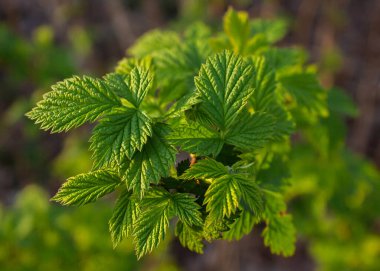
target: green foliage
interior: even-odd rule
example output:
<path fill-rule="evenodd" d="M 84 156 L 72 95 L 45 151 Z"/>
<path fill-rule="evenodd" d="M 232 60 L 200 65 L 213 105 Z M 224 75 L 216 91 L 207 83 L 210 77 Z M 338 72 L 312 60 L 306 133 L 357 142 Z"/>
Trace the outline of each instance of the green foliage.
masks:
<path fill-rule="evenodd" d="M 232 127 L 230 131 L 226 135 L 226 143 L 233 145 L 240 149 L 245 150 L 251 150 L 258 149 L 264 146 L 269 141 L 273 138 L 275 123 L 274 119 L 271 115 L 264 113 L 258 113 L 250 114 L 246 112 L 242 115 L 243 119 L 239 122 L 236 122 Z"/>
<path fill-rule="evenodd" d="M 173 146 L 169 145 L 165 139 L 166 131 L 167 127 L 157 124 L 153 133 L 153 135 L 144 146 L 142 150 L 135 153 L 131 160 L 125 161 L 124 165 L 121 166 L 121 172 L 123 180 L 125 181 L 128 189 L 132 190 L 142 198 L 144 191 L 148 189 L 151 183 L 157 184 L 160 181 L 161 177 L 168 177 L 170 167 L 174 164 L 176 151 Z"/>
<path fill-rule="evenodd" d="M 109 222 L 109 228 L 114 246 L 115 247 L 126 237 L 130 236 L 132 233 L 132 225 L 136 223 L 139 212 L 139 207 L 137 201 L 131 197 L 133 194 L 126 189 L 124 189 L 117 200 L 113 212 L 112 216 Z"/>
<path fill-rule="evenodd" d="M 271 252 L 277 254 L 281 253 L 285 256 L 289 256 L 293 254 L 295 250 L 295 229 L 292 223 L 291 216 L 287 215 L 277 215 L 271 219 L 267 226 L 263 232 L 264 239 L 264 243 L 271 248 Z"/>
<path fill-rule="evenodd" d="M 244 12 L 236 12 L 230 8 L 227 12 L 224 18 L 224 30 L 235 52 L 242 53 L 245 46 L 246 46 L 251 35 L 250 31 L 248 14 Z"/>
<path fill-rule="evenodd" d="M 217 220 L 227 217 L 228 218 L 235 213 L 238 206 L 240 205 L 249 207 L 246 208 L 257 214 L 260 214 L 263 205 L 261 196 L 258 187 L 242 176 L 228 174 L 213 180 L 205 195 L 205 203 L 210 216 L 212 219 Z"/>
<path fill-rule="evenodd" d="M 141 214 L 137 219 L 134 229 L 133 235 L 136 236 L 134 240 L 136 244 L 136 253 L 138 258 L 142 257 L 145 254 L 152 252 L 165 237 L 166 233 L 169 223 L 169 214 L 170 198 L 165 194 L 158 193 L 157 195 L 150 195 L 146 197 L 146 201 L 143 207 L 144 209 Z"/>
<path fill-rule="evenodd" d="M 273 43 L 283 38 L 287 31 L 287 24 L 283 19 L 271 20 L 266 20 L 262 19 L 250 20 L 246 12 L 237 12 L 230 7 L 225 15 L 223 23 L 224 33 L 220 33 L 213 41 L 215 49 L 227 48 L 232 50 L 236 53 L 243 55 L 250 55 L 254 53 L 258 50 L 265 50 Z"/>
<path fill-rule="evenodd" d="M 262 35 L 267 43 L 271 44 L 280 40 L 286 35 L 288 26 L 286 21 L 283 19 L 271 20 L 257 19 L 252 21 L 251 26 L 251 32 L 255 35 Z"/>
<path fill-rule="evenodd" d="M 58 83 L 52 87 L 52 91 L 44 95 L 43 99 L 27 116 L 31 119 L 40 124 L 42 129 L 47 130 L 51 130 L 51 132 L 58 132 L 67 131 L 72 128 L 78 127 L 86 122 L 93 122 L 100 116 L 105 113 L 110 112 L 112 108 L 120 106 L 122 101 L 113 93 L 109 87 L 103 80 L 90 78 L 85 76 L 83 77 L 74 77 Z"/>
<path fill-rule="evenodd" d="M 140 38 L 128 51 L 133 55 L 139 58 L 156 54 L 163 50 L 170 48 L 174 45 L 180 42 L 178 34 L 176 32 L 168 31 L 154 30 L 147 33 Z"/>
<path fill-rule="evenodd" d="M 253 88 L 249 86 L 253 70 L 251 66 L 240 57 L 228 51 L 225 51 L 208 59 L 206 63 L 201 68 L 199 74 L 195 79 L 195 82 L 201 103 L 199 107 L 199 111 L 207 115 L 210 120 L 221 132 L 225 132 L 229 129 L 240 112 L 246 104 L 248 99 L 253 92 Z"/>
<path fill-rule="evenodd" d="M 201 213 L 199 210 L 199 205 L 195 202 L 195 198 L 189 194 L 183 193 L 180 193 L 172 195 L 172 206 L 174 214 L 178 217 L 180 221 L 190 227 L 194 226 L 198 226 L 199 227 L 203 225 L 203 222 L 201 217 Z"/>
<path fill-rule="evenodd" d="M 181 222 L 178 222 L 176 226 L 176 233 L 175 231 L 176 236 L 178 236 L 180 243 L 191 251 L 198 253 L 203 253 L 203 245 L 202 241 L 203 237 L 201 233 L 200 232 Z"/>
<path fill-rule="evenodd" d="M 295 230 L 294 226 L 292 222 L 292 217 L 288 214 L 286 214 L 286 205 L 281 197 L 282 196 L 272 192 L 268 193 L 266 209 L 264 213 L 264 217 L 266 222 L 266 227 L 262 233 L 264 238 L 264 243 L 270 247 L 272 253 L 281 253 L 285 256 L 289 256 L 293 254 L 295 250 Z"/>
<path fill-rule="evenodd" d="M 100 168 L 109 164 L 115 163 L 120 164 L 123 160 L 132 158 L 136 150 L 140 152 L 147 141 L 149 136 L 152 136 L 152 121 L 145 113 L 135 109 L 128 108 L 122 109 L 117 112 L 116 111 L 100 121 L 99 125 L 97 125 L 90 140 L 91 144 L 90 149 L 94 152 L 92 157 L 95 163 L 95 168 Z"/>
<path fill-rule="evenodd" d="M 216 132 L 208 130 L 202 126 L 194 124 L 191 128 L 187 125 L 180 125 L 176 127 L 173 132 L 169 135 L 169 139 L 172 144 L 176 145 L 181 147 L 181 149 L 190 153 L 196 153 L 199 155 L 212 155 L 216 156 L 221 150 L 223 146 L 223 141 Z"/>
<path fill-rule="evenodd" d="M 373 165 L 349 151 L 345 150 L 342 140 L 344 133 L 344 124 L 341 116 L 357 112 L 349 99 L 336 89 L 332 89 L 329 93 L 329 101 L 330 117 L 318 126 L 303 129 L 303 142 L 291 151 L 291 157 L 292 163 L 289 167 L 294 185 L 287 190 L 287 197 L 290 202 L 297 230 L 308 240 L 311 253 L 322 270 L 376 270 L 380 263 L 380 241 L 374 227 L 378 220 L 378 214 L 380 183 L 380 175 L 378 171 Z M 345 98 L 336 100 L 337 96 Z"/>
<path fill-rule="evenodd" d="M 138 258 L 142 257 L 145 253 L 150 253 L 165 237 L 169 222 L 169 218 L 174 215 L 178 217 L 180 222 L 189 227 L 202 225 L 201 213 L 199 211 L 199 205 L 194 202 L 194 198 L 187 194 L 182 193 L 172 194 L 164 190 L 151 190 L 141 203 L 142 212 L 137 219 L 136 223 L 134 226 L 134 231 L 136 246 L 136 251 Z"/>
<path fill-rule="evenodd" d="M 148 92 L 152 87 L 153 81 L 153 77 L 151 73 L 145 67 L 141 67 L 137 65 L 126 75 L 121 75 L 116 73 L 107 75 L 105 78 L 107 82 L 111 87 L 120 97 L 125 98 L 129 102 L 136 108 L 138 108 Z"/>
<path fill-rule="evenodd" d="M 255 224 L 257 224 L 259 220 L 251 212 L 247 211 L 243 210 L 245 211 L 242 211 L 238 218 L 235 219 L 234 223 L 230 226 L 230 230 L 226 232 L 224 232 L 223 237 L 229 241 L 241 239 L 243 236 L 249 234 L 252 230 Z"/>
<path fill-rule="evenodd" d="M 315 74 L 307 73 L 293 73 L 289 75 L 284 75 L 279 78 L 279 80 L 283 88 L 289 93 L 296 104 L 297 109 L 304 110 L 310 114 L 325 116 L 327 115 L 326 102 L 326 93 L 319 84 Z"/>
<path fill-rule="evenodd" d="M 71 209 L 49 203 L 48 194 L 38 186 L 27 186 L 17 194 L 11 206 L 0 206 L 0 265 L 2 271 L 49 270 L 56 270 L 60 271 L 69 270 L 78 271 L 82 270 L 97 271 L 109 269 L 117 271 L 128 270 L 149 270 L 153 260 L 156 269 L 171 270 L 175 267 L 170 259 L 166 255 L 166 249 L 154 252 L 148 262 L 143 260 L 137 261 L 134 253 L 134 249 L 131 242 L 121 242 L 118 247 L 113 249 L 105 221 L 112 215 L 112 207 L 106 202 L 98 202 L 77 208 Z"/>
<path fill-rule="evenodd" d="M 276 75 L 271 66 L 269 65 L 267 60 L 263 57 L 258 57 L 253 59 L 253 64 L 256 68 L 256 75 L 254 79 L 254 83 L 255 91 L 251 97 L 250 101 L 254 110 L 259 111 L 263 111 L 276 102 L 275 96 L 273 94 L 275 93 L 277 84 Z"/>
<path fill-rule="evenodd" d="M 88 173 L 77 175 L 77 176 L 69 178 L 66 183 L 64 183 L 57 193 L 52 199 L 64 205 L 83 205 L 95 201 L 101 197 L 115 190 L 116 187 L 120 185 L 120 179 L 117 175 L 110 171 L 106 170 L 99 170 Z"/>
<path fill-rule="evenodd" d="M 187 179 L 196 178 L 204 179 L 211 183 L 206 192 L 204 203 L 211 219 L 216 221 L 225 218 L 229 218 L 236 212 L 238 207 L 245 208 L 258 216 L 261 212 L 263 208 L 263 203 L 262 196 L 258 187 L 252 180 L 241 174 L 230 172 L 228 170 L 223 164 L 211 159 L 206 159 L 200 161 L 188 170 L 182 176 Z"/>
<path fill-rule="evenodd" d="M 205 179 L 216 178 L 221 177 L 228 174 L 228 169 L 223 164 L 218 162 L 213 159 L 205 159 L 199 161 L 195 164 L 182 175 L 181 174 L 181 178 L 189 180 L 194 179 L 202 178 Z"/>
<path fill-rule="evenodd" d="M 224 19 L 224 31 L 213 35 L 207 27 L 201 24 L 193 26 L 183 34 L 158 30 L 145 34 L 129 51 L 132 57 L 123 59 L 113 72 L 100 79 L 81 78 L 77 77 L 58 83 L 28 115 L 45 129 L 55 132 L 68 130 L 87 122 L 98 121 L 92 133 L 90 149 L 93 153 L 94 171 L 71 178 L 64 184 L 54 199 L 66 204 L 84 204 L 95 200 L 119 187 L 121 191 L 116 203 L 109 225 L 114 247 L 126 236 L 133 238 L 137 257 L 141 257 L 157 248 L 167 235 L 171 220 L 176 221 L 175 233 L 182 245 L 198 253 L 203 253 L 204 240 L 210 242 L 216 239 L 234 240 L 250 233 L 256 224 L 262 224 L 264 244 L 274 253 L 289 256 L 295 252 L 296 234 L 292 214 L 288 213 L 285 199 L 292 198 L 292 185 L 298 180 L 290 177 L 289 172 L 294 166 L 293 154 L 303 140 L 322 157 L 329 157 L 329 148 L 343 141 L 332 130 L 335 112 L 355 113 L 349 100 L 339 98 L 340 94 L 326 91 L 319 83 L 313 68 L 305 66 L 306 55 L 299 49 L 275 48 L 273 43 L 284 37 L 287 23 L 282 20 L 250 20 L 247 14 L 229 9 Z M 298 140 L 290 140 L 294 131 L 302 138 Z"/>

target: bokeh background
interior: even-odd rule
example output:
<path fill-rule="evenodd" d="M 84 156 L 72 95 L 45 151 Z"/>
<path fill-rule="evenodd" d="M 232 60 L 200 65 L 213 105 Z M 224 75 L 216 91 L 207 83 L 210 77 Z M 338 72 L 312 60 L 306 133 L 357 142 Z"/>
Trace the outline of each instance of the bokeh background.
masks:
<path fill-rule="evenodd" d="M 357 117 L 347 118 L 348 134 L 346 142 L 349 149 L 380 167 L 380 0 L 239 0 L 233 1 L 168 0 L 0 0 L 0 270 L 227 270 L 319 270 L 316 250 L 310 248 L 308 239 L 300 237 L 296 254 L 290 258 L 274 257 L 263 245 L 258 233 L 254 233 L 235 243 L 217 242 L 208 246 L 205 255 L 196 255 L 181 248 L 175 240 L 169 240 L 152 255 L 137 263 L 131 243 L 127 241 L 113 251 L 106 224 L 113 206 L 106 200 L 94 205 L 78 208 L 59 207 L 48 200 L 68 176 L 87 171 L 90 167 L 88 148 L 89 126 L 64 134 L 51 135 L 39 129 L 23 116 L 48 89 L 50 85 L 74 74 L 84 74 L 100 76 L 111 70 L 126 53 L 126 49 L 143 33 L 154 28 L 182 29 L 185 25 L 198 20 L 206 22 L 216 29 L 220 28 L 223 15 L 229 6 L 249 12 L 250 16 L 267 18 L 284 17 L 290 22 L 290 31 L 279 46 L 297 45 L 304 46 L 310 54 L 310 61 L 317 63 L 322 84 L 327 88 L 334 85 L 340 87 L 353 99 L 358 109 Z M 374 239 L 380 238 L 380 219 L 372 227 Z M 369 252 L 380 253 L 379 242 L 369 242 Z M 330 270 L 365 270 L 361 269 L 337 269 L 332 265 Z M 355 257 L 355 252 L 346 257 Z"/>

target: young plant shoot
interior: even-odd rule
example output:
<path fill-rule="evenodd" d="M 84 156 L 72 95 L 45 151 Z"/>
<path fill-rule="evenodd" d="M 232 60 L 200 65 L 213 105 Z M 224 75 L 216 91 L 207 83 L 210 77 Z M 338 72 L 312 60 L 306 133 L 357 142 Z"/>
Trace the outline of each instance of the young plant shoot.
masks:
<path fill-rule="evenodd" d="M 92 171 L 69 178 L 52 199 L 64 205 L 85 205 L 117 190 L 117 198 L 109 226 L 112 240 L 115 246 L 126 237 L 132 237 L 138 258 L 153 251 L 169 232 L 169 225 L 175 225 L 175 233 L 182 245 L 192 251 L 202 253 L 205 243 L 218 239 L 237 240 L 250 233 L 257 224 L 261 224 L 264 243 L 274 253 L 290 257 L 295 251 L 296 232 L 283 197 L 285 188 L 290 185 L 287 163 L 293 143 L 290 137 L 301 129 L 315 124 L 328 115 L 327 92 L 320 86 L 314 67 L 305 65 L 306 55 L 302 50 L 293 48 L 278 48 L 273 45 L 286 34 L 287 24 L 282 20 L 250 20 L 247 13 L 229 9 L 224 18 L 222 32 L 214 33 L 203 23 L 192 24 L 184 33 L 156 30 L 142 36 L 128 51 L 129 57 L 122 59 L 113 72 L 99 78 L 76 76 L 57 83 L 27 115 L 44 129 L 53 133 L 69 131 L 86 123 L 96 123 L 91 135 L 89 147 L 92 153 L 93 167 Z"/>

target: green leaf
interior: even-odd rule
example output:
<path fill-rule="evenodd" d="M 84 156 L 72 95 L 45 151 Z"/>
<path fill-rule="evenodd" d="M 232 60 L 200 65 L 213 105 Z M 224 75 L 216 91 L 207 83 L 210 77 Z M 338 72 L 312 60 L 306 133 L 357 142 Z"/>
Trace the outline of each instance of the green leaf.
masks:
<path fill-rule="evenodd" d="M 275 125 L 273 135 L 273 140 L 278 141 L 283 140 L 284 136 L 287 136 L 294 132 L 295 125 L 289 113 L 283 109 L 280 105 L 279 105 L 274 104 L 270 106 L 270 110 L 271 114 L 275 119 Z"/>
<path fill-rule="evenodd" d="M 152 252 L 165 237 L 169 222 L 168 215 L 168 205 L 162 204 L 144 211 L 138 218 L 136 224 L 134 228 L 134 232 L 136 248 L 136 253 L 138 258 L 140 258 L 144 255 L 148 253 Z"/>
<path fill-rule="evenodd" d="M 254 36 L 251 38 L 250 38 L 247 44 L 244 55 L 257 55 L 268 50 L 270 44 L 266 38 L 265 35 L 261 34 L 256 34 L 252 33 L 250 34 Z"/>
<path fill-rule="evenodd" d="M 180 42 L 179 36 L 176 32 L 170 31 L 153 30 L 153 31 L 148 32 L 138 39 L 132 47 L 127 50 L 132 55 L 140 58 L 149 55 L 153 55 L 162 50 L 173 47 L 173 45 L 179 44 Z"/>
<path fill-rule="evenodd" d="M 156 65 L 157 69 L 157 75 L 160 80 L 183 80 L 188 81 L 190 86 L 194 84 L 193 78 L 198 72 L 202 64 L 211 53 L 209 49 L 202 43 L 193 41 L 192 42 L 182 43 L 173 46 L 167 49 L 156 55 L 155 60 Z"/>
<path fill-rule="evenodd" d="M 259 170 L 256 174 L 256 179 L 262 188 L 267 189 L 274 191 L 282 191 L 289 186 L 290 182 L 290 178 L 291 176 L 289 167 L 290 167 L 288 159 L 280 155 L 274 155 L 270 158 L 267 157 L 266 161 L 262 163 Z"/>
<path fill-rule="evenodd" d="M 351 98 L 342 90 L 338 88 L 332 88 L 328 93 L 328 105 L 330 110 L 337 113 L 351 117 L 356 117 L 358 114 L 358 110 L 355 105 Z"/>
<path fill-rule="evenodd" d="M 114 163 L 119 164 L 126 158 L 131 159 L 136 150 L 141 151 L 144 145 L 152 134 L 152 121 L 144 112 L 134 109 L 127 108 L 111 114 L 106 117 L 96 126 L 90 139 L 91 144 L 90 148 L 93 152 L 92 157 L 95 163 L 95 168 L 99 168 L 103 166 L 111 165 Z"/>
<path fill-rule="evenodd" d="M 223 32 L 219 33 L 216 33 L 215 36 L 211 37 L 210 40 L 210 45 L 214 52 L 217 53 L 221 52 L 226 49 L 233 50 L 234 50 L 233 46 L 230 41 L 228 35 Z"/>
<path fill-rule="evenodd" d="M 141 197 L 143 196 L 145 190 L 149 188 L 150 183 L 158 183 L 161 177 L 168 177 L 170 167 L 174 165 L 176 152 L 176 149 L 167 142 L 165 138 L 168 132 L 166 126 L 162 124 L 156 124 L 153 129 L 153 133 L 141 150 L 136 152 L 135 153 L 130 161 L 127 161 L 121 170 L 123 179 L 126 183 L 129 190 L 132 190 Z"/>
<path fill-rule="evenodd" d="M 232 213 L 236 210 L 237 206 L 241 206 L 243 208 L 259 215 L 263 210 L 263 201 L 260 189 L 253 181 L 240 174 L 229 173 L 229 170 L 223 164 L 212 159 L 203 159 L 205 160 L 200 160 L 188 169 L 181 177 L 183 179 L 196 179 L 201 178 L 212 182 L 206 192 L 204 204 L 207 204 L 207 212 L 208 210 L 213 218 L 218 219 L 224 217 L 230 217 Z"/>
<path fill-rule="evenodd" d="M 275 119 L 271 115 L 264 113 L 256 113 L 251 116 L 248 112 L 244 112 L 239 120 L 227 133 L 225 137 L 226 142 L 239 148 L 245 150 L 252 150 L 260 148 L 264 146 L 267 142 L 271 140 L 274 131 L 275 125 Z"/>
<path fill-rule="evenodd" d="M 194 106 L 200 102 L 200 101 L 196 93 L 188 93 L 180 98 L 171 106 L 169 111 L 164 115 L 164 118 L 177 118 L 181 116 L 185 111 L 190 109 Z M 173 103 L 173 101 L 170 102 Z"/>
<path fill-rule="evenodd" d="M 219 133 L 219 129 L 215 124 L 212 119 L 206 112 L 202 111 L 201 107 L 201 99 L 198 104 L 194 105 L 193 107 L 188 110 L 185 111 L 186 122 L 187 121 L 192 127 L 194 123 L 195 128 L 196 127 L 201 126 L 201 127 L 213 132 L 214 133 Z"/>
<path fill-rule="evenodd" d="M 112 216 L 109 222 L 109 228 L 111 235 L 114 248 L 126 237 L 130 236 L 133 231 L 133 226 L 136 222 L 140 211 L 136 200 L 132 198 L 132 192 L 128 191 L 129 190 L 124 189 L 118 198 L 115 205 Z"/>
<path fill-rule="evenodd" d="M 141 207 L 143 211 L 140 213 L 134 226 L 134 233 L 133 231 L 137 257 L 140 258 L 144 255 L 150 252 L 159 245 L 159 244 L 165 237 L 169 222 L 169 209 L 171 202 L 171 198 L 169 192 L 153 189 L 147 193 L 147 196 L 143 199 Z"/>
<path fill-rule="evenodd" d="M 153 206 L 164 204 L 171 204 L 171 193 L 170 193 L 162 187 L 156 186 L 154 186 L 147 190 L 145 195 L 144 196 L 141 200 L 141 208 L 145 210 L 149 209 L 152 205 Z"/>
<path fill-rule="evenodd" d="M 205 43 L 204 41 L 211 37 L 212 33 L 212 32 L 209 26 L 204 23 L 200 21 L 197 21 L 187 26 L 186 30 L 185 30 L 183 35 L 185 40 L 188 41 L 192 41 L 196 40 Z"/>
<path fill-rule="evenodd" d="M 169 141 L 174 145 L 179 146 L 182 150 L 202 156 L 211 154 L 215 156 L 219 153 L 223 145 L 223 141 L 218 134 L 209 131 L 201 126 L 195 123 L 191 126 L 183 125 L 176 127 L 173 131 L 168 137 Z"/>
<path fill-rule="evenodd" d="M 287 71 L 289 69 L 294 69 L 300 67 L 304 65 L 307 59 L 307 53 L 303 50 L 299 48 L 268 48 L 263 54 L 264 57 L 267 64 L 271 69 L 276 71 L 276 74 L 280 74 Z"/>
<path fill-rule="evenodd" d="M 327 116 L 328 114 L 326 103 L 326 99 L 327 93 L 320 85 L 315 74 L 303 72 L 304 73 L 294 73 L 287 75 L 282 75 L 279 79 L 279 81 L 283 87 L 292 97 L 296 103 L 297 106 L 302 108 L 311 114 L 323 116 Z"/>
<path fill-rule="evenodd" d="M 272 253 L 277 254 L 281 254 L 285 256 L 290 256 L 294 254 L 295 248 L 296 236 L 296 232 L 295 228 L 293 224 L 291 215 L 286 214 L 286 204 L 281 194 L 265 190 L 266 203 L 265 210 L 263 213 L 263 215 L 266 225 L 266 227 L 262 233 L 264 240 L 264 244 L 270 247 Z"/>
<path fill-rule="evenodd" d="M 195 79 L 196 88 L 199 93 L 199 98 L 203 101 L 200 105 L 200 110 L 206 113 L 213 123 L 219 127 L 222 132 L 230 127 L 235 120 L 239 112 L 242 110 L 253 91 L 250 86 L 252 75 L 252 67 L 240 57 L 228 51 L 225 51 L 207 59 L 206 63 L 202 65 L 199 74 Z"/>
<path fill-rule="evenodd" d="M 152 88 L 153 84 L 153 76 L 151 72 L 147 69 L 139 66 L 137 66 L 132 69 L 130 73 L 126 75 L 115 73 L 109 74 L 104 78 L 107 82 L 118 95 L 125 98 L 129 102 L 136 108 L 138 108 L 146 95 Z"/>
<path fill-rule="evenodd" d="M 282 140 L 284 136 L 290 135 L 294 127 L 293 123 L 287 113 L 280 104 L 280 101 L 277 97 L 277 81 L 273 66 L 271 65 L 277 65 L 274 63 L 270 64 L 266 57 L 255 57 L 253 60 L 253 65 L 255 66 L 256 70 L 254 81 L 255 90 L 253 94 L 250 98 L 250 102 L 255 112 L 266 112 L 272 116 L 273 118 L 271 122 L 273 124 L 272 139 L 277 141 Z"/>
<path fill-rule="evenodd" d="M 115 68 L 115 72 L 122 75 L 126 75 L 130 74 L 133 69 L 137 66 L 146 69 L 144 70 L 148 70 L 152 68 L 152 59 L 149 57 L 145 57 L 140 59 L 136 58 L 129 58 L 123 57 L 117 64 Z"/>
<path fill-rule="evenodd" d="M 195 202 L 196 198 L 195 198 L 189 194 L 185 193 L 176 193 L 171 196 L 172 200 L 172 205 L 174 212 L 182 222 L 189 226 L 197 226 L 199 227 L 203 225 L 202 221 L 201 214 L 199 210 L 201 207 Z"/>
<path fill-rule="evenodd" d="M 248 12 L 237 12 L 230 7 L 224 17 L 223 24 L 225 33 L 231 46 L 227 46 L 223 36 L 219 35 L 220 36 L 213 40 L 214 44 L 214 47 L 221 48 L 225 48 L 232 47 L 235 53 L 238 53 L 244 55 L 256 53 L 260 48 L 265 48 L 269 45 L 281 39 L 285 36 L 288 27 L 286 21 L 282 19 L 272 20 L 267 20 L 259 19 L 251 21 L 249 19 Z"/>
<path fill-rule="evenodd" d="M 254 214 L 258 217 L 261 215 L 264 209 L 264 202 L 262 193 L 258 185 L 254 182 L 248 178 L 245 177 L 241 175 L 236 175 L 233 177 L 237 180 L 240 187 L 241 195 L 240 206 L 242 206 L 245 210 L 250 212 Z"/>
<path fill-rule="evenodd" d="M 273 140 L 281 140 L 285 136 L 289 135 L 293 130 L 294 126 L 287 114 L 280 104 L 276 94 L 277 82 L 276 75 L 273 68 L 266 58 L 260 57 L 255 57 L 253 60 L 253 65 L 255 66 L 256 70 L 254 81 L 255 90 L 253 94 L 250 98 L 250 102 L 255 112 L 267 112 L 274 118 L 270 121 L 273 126 L 272 135 Z"/>
<path fill-rule="evenodd" d="M 83 205 L 88 203 L 93 202 L 107 194 L 115 190 L 115 188 L 121 184 L 121 180 L 116 174 L 111 171 L 107 170 L 99 170 L 88 173 L 78 175 L 74 177 L 69 178 L 61 187 L 57 193 L 52 199 L 53 200 L 60 203 L 64 205 Z"/>
<path fill-rule="evenodd" d="M 191 251 L 202 254 L 203 252 L 202 234 L 199 232 L 193 229 L 180 221 L 179 220 L 176 226 L 175 233 L 175 234 L 179 239 L 180 242 L 182 246 L 186 247 Z"/>
<path fill-rule="evenodd" d="M 223 232 L 229 231 L 229 227 L 231 223 L 231 219 L 221 219 L 217 220 L 213 217 L 209 215 L 208 215 L 205 220 L 202 236 L 206 241 L 211 242 L 215 240 L 221 239 L 223 236 Z"/>
<path fill-rule="evenodd" d="M 250 30 L 248 14 L 247 12 L 236 12 L 233 8 L 229 8 L 223 19 L 224 32 L 226 33 L 230 42 L 235 53 L 243 53 L 248 41 L 250 37 Z"/>
<path fill-rule="evenodd" d="M 74 75 L 74 77 L 67 79 L 52 86 L 52 90 L 44 95 L 42 100 L 26 115 L 31 119 L 35 121 L 35 123 L 40 124 L 41 128 L 45 130 L 51 130 L 52 133 L 66 131 L 79 126 L 86 122 L 92 122 L 102 115 L 111 111 L 113 108 L 121 106 L 121 101 L 105 82 L 100 79 L 95 79 L 85 76 L 81 78 Z"/>
<path fill-rule="evenodd" d="M 259 222 L 257 217 L 252 214 L 251 212 L 243 210 L 238 218 L 237 217 L 232 225 L 231 225 L 229 230 L 223 233 L 224 240 L 225 239 L 230 241 L 235 240 L 239 240 L 245 235 L 249 234 L 252 230 L 255 224 Z"/>
<path fill-rule="evenodd" d="M 218 162 L 213 159 L 211 159 L 205 158 L 207 159 L 199 160 L 187 170 L 186 171 L 182 176 L 181 174 L 181 178 L 186 179 L 192 179 L 203 178 L 201 179 L 217 178 L 225 175 L 229 173 L 227 169 L 222 163 Z"/>
<path fill-rule="evenodd" d="M 235 178 L 229 175 L 225 175 L 214 180 L 206 191 L 204 204 L 206 204 L 206 210 L 210 213 L 210 217 L 211 217 L 215 220 L 219 220 L 225 217 L 230 217 L 236 210 L 239 205 L 239 201 L 241 196 L 241 193 L 239 185 Z"/>
<path fill-rule="evenodd" d="M 256 112 L 260 111 L 260 112 L 268 110 L 268 106 L 276 102 L 276 98 L 275 91 L 277 83 L 274 70 L 267 63 L 265 58 L 261 57 L 254 58 L 253 64 L 255 68 L 255 73 L 254 80 L 253 84 L 255 88 L 254 94 L 250 97 L 250 101 L 255 111 Z"/>
<path fill-rule="evenodd" d="M 296 240 L 295 233 L 296 232 L 290 215 L 276 215 L 271 218 L 263 232 L 264 242 L 265 245 L 270 247 L 271 252 L 275 254 L 281 254 L 284 256 L 290 256 L 294 254 L 295 248 L 295 244 Z"/>
<path fill-rule="evenodd" d="M 160 83 L 159 95 L 158 98 L 160 103 L 166 103 L 170 105 L 173 103 L 173 100 L 177 100 L 184 96 L 194 93 L 195 86 L 194 83 L 194 76 L 198 73 L 202 63 L 204 63 L 207 57 L 211 54 L 211 50 L 209 47 L 207 42 L 195 40 L 190 40 L 192 41 L 183 42 L 176 44 L 155 54 L 155 59 L 157 79 Z"/>
<path fill-rule="evenodd" d="M 255 19 L 257 20 L 253 20 L 250 24 L 251 29 L 251 33 L 254 35 L 263 35 L 268 43 L 273 43 L 283 38 L 286 34 L 288 27 L 288 25 L 286 21 L 282 19 L 271 20 L 265 19 Z"/>
<path fill-rule="evenodd" d="M 236 212 L 238 205 L 258 215 L 263 211 L 263 201 L 261 193 L 257 185 L 245 177 L 239 174 L 230 174 L 219 177 L 211 182 L 211 184 L 207 190 L 205 196 L 206 209 L 214 220 L 218 220 L 224 217 L 229 217 Z"/>

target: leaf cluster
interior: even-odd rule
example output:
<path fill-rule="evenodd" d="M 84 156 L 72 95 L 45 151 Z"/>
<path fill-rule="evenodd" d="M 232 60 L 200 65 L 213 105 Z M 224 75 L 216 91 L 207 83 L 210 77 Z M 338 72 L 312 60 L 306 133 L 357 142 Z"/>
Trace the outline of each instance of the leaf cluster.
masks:
<path fill-rule="evenodd" d="M 301 50 L 277 48 L 272 45 L 286 34 L 286 22 L 282 20 L 250 20 L 247 14 L 229 9 L 224 18 L 223 31 L 215 34 L 204 24 L 195 24 L 182 34 L 170 31 L 156 30 L 143 35 L 129 51 L 130 57 L 120 60 L 114 72 L 99 78 L 74 76 L 56 84 L 27 116 L 46 130 L 53 132 L 67 131 L 87 123 L 96 122 L 90 141 L 94 171 L 69 178 L 52 199 L 66 205 L 80 205 L 90 203 L 116 190 L 119 194 L 108 226 L 115 246 L 125 237 L 131 236 L 139 258 L 155 249 L 167 234 L 171 219 L 175 221 L 175 233 L 183 246 L 200 254 L 203 250 L 204 242 L 222 238 L 228 240 L 239 239 L 260 222 L 264 225 L 264 243 L 275 253 L 289 256 L 295 251 L 295 232 L 291 215 L 287 214 L 283 194 L 284 188 L 288 185 L 286 169 L 291 134 L 297 129 L 314 123 L 327 114 L 325 90 L 319 85 L 315 72 L 304 64 L 305 58 Z M 278 169 L 281 174 L 267 174 Z"/>

